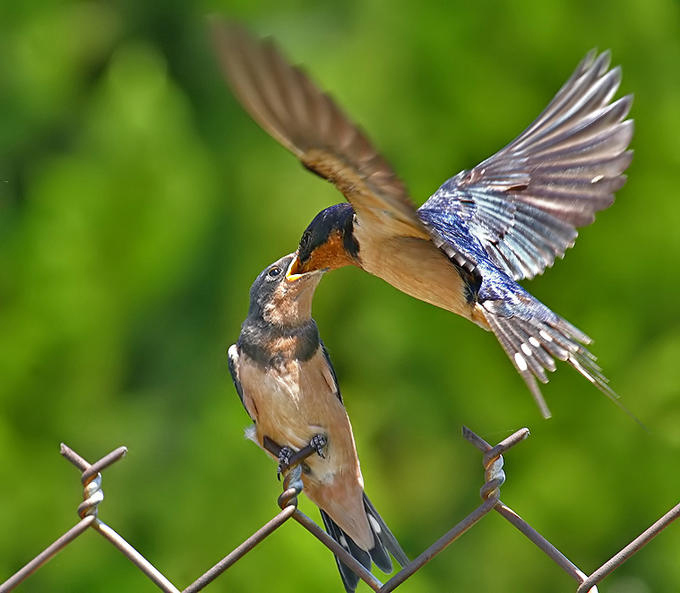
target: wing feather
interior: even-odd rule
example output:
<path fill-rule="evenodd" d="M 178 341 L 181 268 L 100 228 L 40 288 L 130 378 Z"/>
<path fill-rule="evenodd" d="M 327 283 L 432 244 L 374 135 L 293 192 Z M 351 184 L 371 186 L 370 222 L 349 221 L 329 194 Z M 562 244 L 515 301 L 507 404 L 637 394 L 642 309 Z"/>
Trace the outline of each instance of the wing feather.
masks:
<path fill-rule="evenodd" d="M 421 222 L 404 186 L 385 159 L 379 154 L 359 127 L 349 120 L 329 96 L 318 89 L 301 69 L 290 65 L 271 41 L 258 41 L 240 27 L 216 22 L 213 28 L 215 44 L 224 72 L 235 94 L 248 112 L 266 131 L 300 160 L 304 166 L 336 185 L 353 207 L 362 224 L 370 224 L 374 232 L 428 238 L 429 234 Z"/>
<path fill-rule="evenodd" d="M 598 55 L 591 51 L 545 109 L 531 125 L 507 146 L 471 170 L 463 171 L 443 184 L 419 210 L 420 218 L 441 237 L 457 237 L 460 233 L 451 233 L 452 226 L 463 227 L 475 238 L 485 254 L 498 266 L 516 280 L 540 274 L 573 245 L 578 234 L 576 228 L 592 223 L 596 213 L 612 204 L 616 193 L 627 180 L 623 173 L 631 162 L 632 151 L 627 150 L 633 134 L 633 121 L 626 119 L 632 103 L 630 95 L 611 102 L 621 80 L 620 67 L 609 70 L 609 51 Z M 453 250 L 468 247 L 453 244 Z"/>
<path fill-rule="evenodd" d="M 245 401 L 244 393 L 239 374 L 239 354 L 237 344 L 232 344 L 228 350 L 228 368 L 238 395 L 241 402 L 253 421 L 256 420 L 251 414 Z"/>

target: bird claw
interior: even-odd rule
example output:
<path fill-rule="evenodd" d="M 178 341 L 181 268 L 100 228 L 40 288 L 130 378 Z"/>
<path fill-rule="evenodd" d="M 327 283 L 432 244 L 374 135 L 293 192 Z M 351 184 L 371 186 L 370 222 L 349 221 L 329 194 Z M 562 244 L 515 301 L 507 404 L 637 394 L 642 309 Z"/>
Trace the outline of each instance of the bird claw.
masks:
<path fill-rule="evenodd" d="M 322 434 L 317 434 L 310 440 L 309 444 L 323 460 L 326 458 L 325 451 L 328 441 L 327 437 Z"/>
<path fill-rule="evenodd" d="M 310 440 L 307 447 L 298 452 L 289 447 L 284 446 L 279 449 L 278 458 L 277 478 L 280 480 L 283 473 L 289 469 L 292 463 L 297 463 L 314 452 L 324 460 L 326 456 L 325 452 L 328 442 L 327 437 L 323 434 L 316 434 Z"/>
<path fill-rule="evenodd" d="M 290 465 L 292 459 L 295 453 L 291 448 L 285 446 L 281 447 L 278 456 L 277 478 L 280 482 L 282 473 L 288 469 Z"/>

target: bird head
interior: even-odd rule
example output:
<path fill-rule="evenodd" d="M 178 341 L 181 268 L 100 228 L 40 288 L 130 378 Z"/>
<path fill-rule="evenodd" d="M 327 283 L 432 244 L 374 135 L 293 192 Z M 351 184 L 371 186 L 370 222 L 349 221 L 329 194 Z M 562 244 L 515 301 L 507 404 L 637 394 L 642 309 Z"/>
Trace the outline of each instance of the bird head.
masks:
<path fill-rule="evenodd" d="M 281 326 L 294 326 L 309 320 L 311 316 L 312 302 L 315 290 L 325 269 L 301 273 L 291 273 L 291 267 L 297 259 L 295 254 L 289 254 L 266 267 L 258 276 L 251 287 L 249 317 L 261 318 L 270 323 Z"/>
<path fill-rule="evenodd" d="M 306 228 L 301 238 L 297 252 L 297 256 L 292 265 L 292 274 L 305 273 L 316 270 L 329 270 L 349 265 L 356 265 L 358 261 L 359 246 L 353 234 L 354 226 L 354 212 L 350 204 L 342 203 L 327 208 L 319 213 Z"/>

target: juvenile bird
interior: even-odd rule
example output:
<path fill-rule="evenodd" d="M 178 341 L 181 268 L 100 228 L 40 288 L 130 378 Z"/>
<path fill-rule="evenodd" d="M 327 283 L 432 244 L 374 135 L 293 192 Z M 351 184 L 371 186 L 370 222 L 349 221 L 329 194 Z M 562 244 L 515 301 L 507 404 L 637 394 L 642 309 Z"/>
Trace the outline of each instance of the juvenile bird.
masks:
<path fill-rule="evenodd" d="M 616 396 L 586 346 L 591 338 L 537 300 L 516 282 L 542 273 L 575 242 L 578 227 L 593 223 L 595 213 L 613 204 L 614 192 L 622 187 L 633 153 L 627 149 L 633 132 L 633 120 L 626 120 L 632 101 L 631 95 L 612 101 L 621 77 L 620 67 L 609 69 L 610 54 L 590 52 L 536 120 L 507 146 L 472 169 L 464 170 L 448 180 L 417 210 L 402 183 L 359 128 L 348 119 L 327 94 L 322 93 L 301 70 L 288 64 L 271 41 L 260 42 L 238 27 L 217 25 L 214 30 L 216 45 L 226 75 L 243 106 L 263 128 L 301 160 L 303 166 L 334 184 L 350 203 L 329 207 L 317 215 L 302 235 L 293 271 L 300 272 L 354 265 L 376 275 L 407 294 L 460 315 L 493 332 L 529 388 L 545 417 L 550 413 L 535 379 L 547 384 L 546 371 L 555 371 L 555 358 L 567 362 L 613 400 Z"/>
<path fill-rule="evenodd" d="M 327 532 L 369 571 L 372 560 L 383 572 L 390 573 L 393 567 L 388 552 L 403 566 L 409 561 L 396 539 L 364 493 L 364 485 L 350 422 L 344 407 L 334 370 L 311 314 L 313 296 L 323 271 L 294 275 L 289 273 L 294 257 L 292 253 L 280 259 L 260 273 L 251 287 L 249 311 L 237 342 L 228 351 L 229 368 L 238 394 L 254 425 L 246 434 L 266 451 L 266 440 L 280 447 L 279 468 L 285 466 L 292 453 L 311 444 L 318 451 L 303 462 L 302 480 L 305 494 L 319 507 Z M 351 593 L 357 587 L 358 577 L 336 557 L 336 561 L 346 590 Z"/>

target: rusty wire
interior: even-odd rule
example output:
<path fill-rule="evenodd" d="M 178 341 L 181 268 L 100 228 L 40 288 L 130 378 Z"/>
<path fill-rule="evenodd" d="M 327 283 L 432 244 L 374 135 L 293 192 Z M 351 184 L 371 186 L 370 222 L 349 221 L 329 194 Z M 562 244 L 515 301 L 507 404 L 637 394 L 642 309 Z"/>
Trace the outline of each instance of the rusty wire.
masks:
<path fill-rule="evenodd" d="M 636 538 L 589 575 L 583 572 L 543 536 L 500 500 L 500 489 L 506 478 L 503 466 L 503 454 L 529 436 L 529 430 L 523 427 L 493 447 L 465 426 L 462 436 L 483 453 L 484 483 L 480 490 L 481 504 L 383 584 L 312 520 L 297 508 L 297 499 L 303 488 L 301 477 L 301 465 L 305 458 L 315 453 L 315 449 L 309 446 L 297 452 L 284 472 L 283 491 L 277 500 L 281 511 L 182 591 L 182 593 L 196 593 L 204 588 L 285 523 L 292 518 L 335 554 L 377 593 L 387 593 L 394 590 L 489 513 L 494 510 L 514 526 L 578 583 L 577 593 L 597 593 L 597 584 L 642 548 L 665 528 L 680 516 L 680 504 L 675 506 Z M 93 464 L 89 463 L 66 445 L 61 444 L 61 454 L 80 470 L 83 489 L 83 501 L 77 508 L 80 521 L 24 566 L 0 585 L 0 593 L 8 593 L 90 527 L 98 532 L 118 549 L 165 593 L 181 593 L 179 589 L 118 533 L 98 518 L 99 506 L 104 499 L 101 471 L 125 456 L 127 448 L 119 447 Z M 269 449 L 276 456 L 276 445 L 272 443 Z"/>

